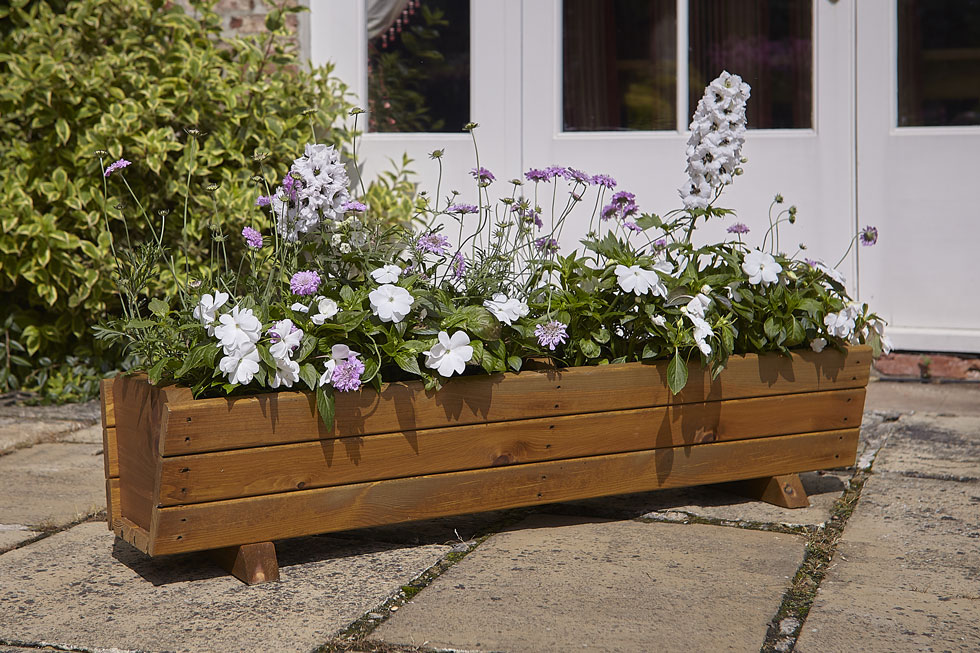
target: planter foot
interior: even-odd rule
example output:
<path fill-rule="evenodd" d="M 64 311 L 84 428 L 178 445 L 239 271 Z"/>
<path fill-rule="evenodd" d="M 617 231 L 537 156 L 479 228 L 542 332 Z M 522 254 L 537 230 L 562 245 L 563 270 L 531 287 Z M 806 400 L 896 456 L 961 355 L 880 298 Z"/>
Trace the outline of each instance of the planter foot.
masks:
<path fill-rule="evenodd" d="M 802 508 L 809 507 L 810 503 L 798 474 L 787 474 L 746 480 L 720 484 L 721 488 L 730 492 L 786 508 Z"/>
<path fill-rule="evenodd" d="M 279 569 L 274 543 L 268 541 L 259 543 L 228 547 L 209 551 L 212 559 L 229 573 L 245 583 L 251 585 L 280 580 Z"/>

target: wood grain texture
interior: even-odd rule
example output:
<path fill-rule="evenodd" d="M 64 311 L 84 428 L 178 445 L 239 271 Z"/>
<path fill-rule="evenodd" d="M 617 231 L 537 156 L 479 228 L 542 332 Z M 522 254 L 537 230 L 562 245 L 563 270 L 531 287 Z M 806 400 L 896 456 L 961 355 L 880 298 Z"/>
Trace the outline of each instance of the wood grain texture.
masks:
<path fill-rule="evenodd" d="M 142 378 L 121 376 L 116 379 L 112 386 L 115 406 L 117 443 L 119 463 L 120 499 L 118 515 L 149 532 L 153 507 L 158 503 L 160 474 L 159 440 L 161 432 L 165 432 L 167 416 L 163 396 L 159 389 L 146 383 Z"/>
<path fill-rule="evenodd" d="M 107 516 L 107 526 L 110 531 L 115 531 L 115 522 L 120 518 L 120 483 L 118 478 L 106 478 Z"/>
<path fill-rule="evenodd" d="M 278 581 L 280 577 L 279 568 L 274 543 L 267 541 L 258 543 L 248 544 L 213 550 L 209 552 L 214 561 L 229 573 L 249 585 Z"/>
<path fill-rule="evenodd" d="M 854 429 L 726 442 L 501 467 L 342 486 L 157 509 L 151 553 L 156 555 L 200 550 L 370 526 L 616 494 L 777 475 L 853 464 L 859 429 Z"/>
<path fill-rule="evenodd" d="M 114 531 L 117 537 L 127 542 L 139 550 L 145 553 L 151 553 L 150 544 L 150 539 L 148 531 L 122 516 L 114 520 Z"/>
<path fill-rule="evenodd" d="M 546 417 L 796 393 L 864 387 L 869 377 L 870 347 L 856 346 L 843 353 L 828 349 L 818 354 L 808 351 L 796 353 L 790 358 L 774 355 L 732 356 L 726 369 L 714 380 L 697 364 L 690 364 L 689 381 L 683 393 L 672 397 L 666 385 L 666 362 L 648 365 L 639 363 L 466 377 L 449 381 L 439 393 L 425 391 L 420 382 L 388 384 L 378 393 L 372 390 L 337 394 L 335 427 L 328 432 L 317 417 L 312 396 L 302 392 L 285 392 L 219 399 L 194 400 L 177 388 L 165 388 L 169 425 L 161 443 L 161 455 L 168 456 L 334 438 L 523 419 L 528 416 Z"/>
<path fill-rule="evenodd" d="M 562 459 L 685 445 L 840 429 L 860 424 L 866 389 L 855 389 L 687 404 L 674 406 L 450 427 L 172 457 L 162 460 L 159 505 L 169 506 L 345 484 L 531 462 Z"/>
<path fill-rule="evenodd" d="M 103 441 L 103 450 L 105 478 L 117 478 L 119 474 L 116 440 L 114 401 L 112 386 L 115 379 L 103 379 L 100 383 L 100 398 Z"/>
<path fill-rule="evenodd" d="M 720 484 L 719 488 L 729 492 L 782 507 L 792 509 L 809 507 L 810 503 L 798 474 L 789 474 L 761 478 L 749 479 Z"/>

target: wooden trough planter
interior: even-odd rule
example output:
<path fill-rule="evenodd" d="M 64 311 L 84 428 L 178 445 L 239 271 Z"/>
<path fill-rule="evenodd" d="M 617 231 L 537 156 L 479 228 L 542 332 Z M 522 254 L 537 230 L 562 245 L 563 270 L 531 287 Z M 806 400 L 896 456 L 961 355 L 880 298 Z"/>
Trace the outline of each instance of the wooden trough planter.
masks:
<path fill-rule="evenodd" d="M 672 397 L 666 385 L 667 362 L 650 365 L 638 363 L 465 377 L 449 381 L 439 393 L 426 392 L 419 382 L 389 384 L 380 392 L 337 393 L 335 426 L 328 431 L 317 417 L 313 395 L 298 391 L 196 401 L 185 388 L 150 386 L 142 376 L 120 376 L 103 384 L 102 395 L 109 527 L 120 537 L 151 556 L 212 549 L 228 570 L 249 583 L 278 578 L 273 540 L 386 524 L 649 490 L 742 480 L 741 491 L 791 508 L 809 505 L 795 473 L 854 464 L 871 358 L 870 347 L 858 346 L 847 351 L 801 352 L 787 356 L 736 356 L 715 380 L 698 364 L 691 364 L 686 390 Z"/>

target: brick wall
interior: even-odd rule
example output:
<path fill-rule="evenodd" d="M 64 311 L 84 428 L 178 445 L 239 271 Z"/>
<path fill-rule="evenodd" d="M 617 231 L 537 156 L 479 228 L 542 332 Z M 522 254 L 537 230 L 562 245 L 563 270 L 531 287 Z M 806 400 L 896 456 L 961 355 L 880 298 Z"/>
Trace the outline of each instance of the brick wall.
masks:
<path fill-rule="evenodd" d="M 261 33 L 265 31 L 265 20 L 270 6 L 262 0 L 218 0 L 215 6 L 215 10 L 222 18 L 223 34 L 227 36 L 242 35 Z M 303 12 L 296 14 L 289 14 L 286 18 L 286 24 L 289 30 L 293 33 L 300 50 L 301 57 L 308 58 L 309 52 L 309 33 L 308 12 Z M 309 6 L 309 0 L 290 0 L 290 4 Z M 188 7 L 187 0 L 177 0 L 178 3 Z"/>

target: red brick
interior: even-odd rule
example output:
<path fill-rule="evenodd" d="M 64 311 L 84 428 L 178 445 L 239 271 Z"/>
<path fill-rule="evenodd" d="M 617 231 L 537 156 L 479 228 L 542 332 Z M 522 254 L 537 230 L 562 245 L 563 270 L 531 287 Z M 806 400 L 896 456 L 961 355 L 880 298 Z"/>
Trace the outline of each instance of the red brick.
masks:
<path fill-rule="evenodd" d="M 252 13 L 254 9 L 254 0 L 219 0 L 214 7 L 217 14 L 226 15 L 233 12 L 242 13 Z"/>
<path fill-rule="evenodd" d="M 922 371 L 920 367 L 921 357 L 916 354 L 893 353 L 881 357 L 875 362 L 875 367 L 881 374 L 885 375 L 907 377 L 918 377 L 922 375 Z"/>

